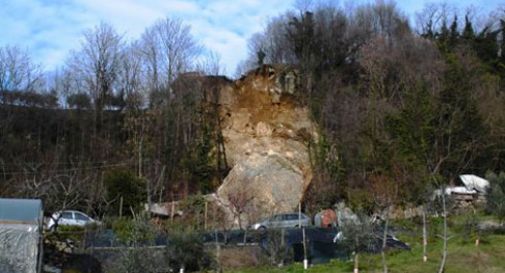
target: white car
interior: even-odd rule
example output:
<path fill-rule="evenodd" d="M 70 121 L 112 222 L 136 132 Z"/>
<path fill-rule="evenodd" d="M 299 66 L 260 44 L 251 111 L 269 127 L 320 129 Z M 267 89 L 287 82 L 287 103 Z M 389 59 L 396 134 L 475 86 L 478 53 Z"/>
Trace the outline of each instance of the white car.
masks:
<path fill-rule="evenodd" d="M 84 226 L 95 223 L 96 224 L 100 224 L 100 222 L 94 219 L 82 212 L 73 210 L 66 210 L 62 211 L 54 212 L 49 220 L 47 226 L 48 229 L 53 229 L 56 221 L 58 225 L 67 226 Z"/>

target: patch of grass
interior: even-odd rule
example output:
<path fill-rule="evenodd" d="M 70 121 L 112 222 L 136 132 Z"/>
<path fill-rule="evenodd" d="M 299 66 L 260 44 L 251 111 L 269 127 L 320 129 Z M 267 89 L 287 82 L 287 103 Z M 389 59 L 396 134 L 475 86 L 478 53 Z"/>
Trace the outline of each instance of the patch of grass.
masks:
<path fill-rule="evenodd" d="M 474 241 L 465 239 L 462 233 L 465 216 L 457 216 L 450 219 L 451 223 L 449 233 L 451 237 L 448 243 L 448 256 L 445 273 L 492 273 L 505 272 L 505 235 L 497 234 L 489 234 L 482 238 L 479 247 L 475 246 Z M 421 228 L 418 223 L 414 224 L 404 220 L 394 224 L 398 229 L 398 237 L 411 245 L 411 251 L 388 251 L 387 256 L 387 261 L 390 273 L 414 273 L 437 272 L 439 267 L 442 254 L 442 240 L 439 235 L 442 223 L 441 219 L 434 218 L 430 220 L 430 235 L 428 247 L 428 260 L 425 264 L 422 260 L 422 237 Z M 243 269 L 227 270 L 224 272 L 237 273 L 255 273 L 266 272 L 279 273 L 284 272 L 334 273 L 353 272 L 353 262 L 334 260 L 327 264 L 315 265 L 305 272 L 300 262 L 282 268 L 272 267 L 249 268 Z M 382 272 L 381 255 L 360 255 L 360 272 Z"/>

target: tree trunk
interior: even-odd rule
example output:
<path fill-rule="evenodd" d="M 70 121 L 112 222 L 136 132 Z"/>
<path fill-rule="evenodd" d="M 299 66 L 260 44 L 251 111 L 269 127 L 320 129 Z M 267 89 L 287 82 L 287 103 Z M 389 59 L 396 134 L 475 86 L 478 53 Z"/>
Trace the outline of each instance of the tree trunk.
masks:
<path fill-rule="evenodd" d="M 241 217 L 241 213 L 237 213 L 237 217 L 239 228 L 240 230 L 244 229 L 242 227 Z"/>
<path fill-rule="evenodd" d="M 447 243 L 448 239 L 447 234 L 447 217 L 446 202 L 445 193 L 446 192 L 442 191 L 442 204 L 444 221 L 443 238 L 443 246 L 442 259 L 440 265 L 440 267 L 438 273 L 443 273 L 445 269 L 445 267 L 447 256 Z"/>
<path fill-rule="evenodd" d="M 304 262 L 304 268 L 305 270 L 308 269 L 308 264 L 307 253 L 306 238 L 305 229 L 303 226 L 302 231 L 303 246 L 304 254 L 304 259 L 303 264 Z"/>
<path fill-rule="evenodd" d="M 478 247 L 480 243 L 480 233 L 478 225 L 474 228 L 476 228 L 476 235 L 475 246 Z M 477 216 L 475 208 L 473 210 L 474 219 L 477 220 Z"/>
<path fill-rule="evenodd" d="M 428 242 L 427 235 L 427 230 L 426 215 L 426 211 L 424 207 L 423 208 L 422 218 L 423 220 L 423 262 L 427 262 L 427 246 Z"/>
<path fill-rule="evenodd" d="M 383 236 L 382 249 L 381 254 L 382 258 L 383 270 L 384 273 L 388 273 L 388 268 L 386 260 L 386 254 L 385 252 L 387 244 L 388 225 L 389 223 L 389 206 L 386 210 L 385 220 Z"/>
<path fill-rule="evenodd" d="M 205 199 L 204 214 L 204 230 L 207 230 L 207 226 L 208 210 L 208 203 Z"/>
<path fill-rule="evenodd" d="M 216 259 L 218 268 L 218 272 L 221 272 L 220 255 L 220 246 L 218 240 L 218 235 L 217 230 L 216 228 L 214 232 L 215 234 L 215 238 L 216 254 Z"/>
<path fill-rule="evenodd" d="M 122 218 L 123 206 L 123 196 L 120 197 L 119 213 L 119 218 Z"/>
<path fill-rule="evenodd" d="M 303 227 L 301 225 L 301 202 L 299 202 L 298 211 L 298 226 L 299 228 Z"/>
<path fill-rule="evenodd" d="M 359 273 L 359 256 L 358 252 L 356 252 L 354 258 L 354 271 L 352 272 L 356 273 Z"/>
<path fill-rule="evenodd" d="M 279 266 L 282 267 L 284 266 L 284 261 L 286 257 L 285 244 L 285 230 L 284 227 L 281 231 L 280 251 L 282 252 L 282 255 L 280 257 Z"/>

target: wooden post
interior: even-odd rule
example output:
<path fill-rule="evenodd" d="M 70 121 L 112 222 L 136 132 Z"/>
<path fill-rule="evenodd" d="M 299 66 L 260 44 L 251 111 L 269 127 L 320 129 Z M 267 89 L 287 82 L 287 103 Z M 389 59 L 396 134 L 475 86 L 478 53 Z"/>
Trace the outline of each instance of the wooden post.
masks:
<path fill-rule="evenodd" d="M 175 214 L 174 209 L 175 211 L 174 204 L 174 195 L 172 191 L 171 195 L 170 212 L 170 219 L 171 223 L 173 223 L 174 217 L 174 212 Z"/>
<path fill-rule="evenodd" d="M 442 258 L 439 269 L 438 273 L 444 273 L 445 270 L 445 266 L 448 252 L 447 242 L 448 244 L 448 235 L 447 218 L 447 214 L 446 201 L 445 190 L 444 192 L 445 187 L 443 187 L 442 190 L 442 199 L 443 219 L 443 247 Z"/>
<path fill-rule="evenodd" d="M 285 228 L 281 229 L 281 246 L 284 247 L 285 243 L 285 229 L 283 229 Z"/>
<path fill-rule="evenodd" d="M 426 211 L 423 205 L 423 211 L 422 215 L 423 221 L 423 262 L 427 262 L 428 257 L 427 256 L 427 246 L 428 242 L 427 237 L 426 212 Z"/>
<path fill-rule="evenodd" d="M 478 225 L 476 228 L 476 235 L 475 246 L 478 247 L 480 243 L 480 233 Z M 473 211 L 474 219 L 477 220 L 477 217 L 475 208 L 473 208 Z"/>
<path fill-rule="evenodd" d="M 175 201 L 172 201 L 171 206 L 171 221 L 172 223 L 174 219 L 175 209 Z"/>
<path fill-rule="evenodd" d="M 285 228 L 281 229 L 281 250 L 284 254 L 286 253 L 285 248 L 285 229 L 283 229 Z M 284 266 L 285 255 L 282 255 L 281 258 L 280 265 L 281 267 Z"/>
<path fill-rule="evenodd" d="M 204 230 L 207 230 L 207 224 L 208 208 L 208 204 L 207 200 L 205 200 L 204 211 Z"/>
<path fill-rule="evenodd" d="M 388 206 L 386 209 L 385 221 L 384 226 L 383 238 L 381 255 L 382 257 L 383 269 L 383 273 L 388 273 L 388 268 L 386 258 L 386 253 L 385 253 L 387 245 L 388 226 L 389 222 L 389 211 L 390 207 Z"/>
<path fill-rule="evenodd" d="M 298 221 L 299 219 L 298 227 L 301 228 L 301 202 L 299 202 L 298 211 Z"/>
<path fill-rule="evenodd" d="M 359 257 L 358 252 L 355 253 L 354 262 L 354 271 L 352 272 L 356 273 L 359 273 Z"/>
<path fill-rule="evenodd" d="M 123 196 L 121 196 L 120 199 L 119 213 L 119 217 L 122 218 L 123 201 Z"/>
<path fill-rule="evenodd" d="M 247 242 L 247 228 L 244 229 L 243 241 L 243 245 L 245 246 Z"/>
<path fill-rule="evenodd" d="M 217 229 L 214 230 L 215 236 L 216 253 L 216 259 L 218 267 L 218 272 L 221 272 L 220 253 L 220 246 L 218 240 L 218 236 Z"/>

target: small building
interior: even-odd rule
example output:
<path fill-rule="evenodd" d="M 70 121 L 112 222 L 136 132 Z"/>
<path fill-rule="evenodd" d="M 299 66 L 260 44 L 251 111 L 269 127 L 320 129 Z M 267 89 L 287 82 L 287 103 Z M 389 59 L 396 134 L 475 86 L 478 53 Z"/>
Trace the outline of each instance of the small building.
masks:
<path fill-rule="evenodd" d="M 456 208 L 463 208 L 471 206 L 477 204 L 486 203 L 486 198 L 487 190 L 489 189 L 490 185 L 488 180 L 472 174 L 464 174 L 460 175 L 456 181 L 455 186 L 449 186 L 444 189 L 445 195 L 450 196 L 455 202 Z M 433 200 L 438 197 L 442 195 L 442 189 L 434 190 L 432 197 Z"/>
<path fill-rule="evenodd" d="M 174 201 L 172 202 L 153 203 L 150 207 L 149 204 L 144 204 L 144 208 L 146 212 L 148 212 L 154 216 L 161 218 L 179 217 L 183 215 L 183 211 L 176 208 L 180 206 L 178 201 Z"/>
<path fill-rule="evenodd" d="M 43 211 L 41 199 L 8 199 L 0 198 L 0 272 L 5 273 L 41 273 L 43 249 L 42 245 Z"/>
<path fill-rule="evenodd" d="M 490 186 L 490 184 L 488 180 L 472 174 L 463 174 L 465 175 L 460 175 L 459 177 L 461 181 L 465 186 L 468 190 L 474 190 L 477 194 L 481 195 L 485 195 Z"/>

